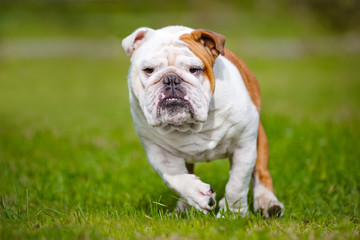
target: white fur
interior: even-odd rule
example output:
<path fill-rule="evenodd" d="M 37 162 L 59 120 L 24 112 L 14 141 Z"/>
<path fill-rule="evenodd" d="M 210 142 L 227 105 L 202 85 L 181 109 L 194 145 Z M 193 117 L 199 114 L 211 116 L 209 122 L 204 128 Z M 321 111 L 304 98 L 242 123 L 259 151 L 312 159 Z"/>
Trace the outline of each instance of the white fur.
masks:
<path fill-rule="evenodd" d="M 128 80 L 130 96 L 131 111 L 136 129 L 151 164 L 167 185 L 181 196 L 187 203 L 206 213 L 213 208 L 208 204 L 211 197 L 215 200 L 215 193 L 211 193 L 209 184 L 204 183 L 196 176 L 188 173 L 185 164 L 213 160 L 228 157 L 232 160 L 229 180 L 226 186 L 225 196 L 231 211 L 244 215 L 248 214 L 247 199 L 248 189 L 256 158 L 256 145 L 259 119 L 259 115 L 249 96 L 239 71 L 232 63 L 222 56 L 218 57 L 213 68 L 216 84 L 214 94 L 211 93 L 209 83 L 206 79 L 193 77 L 188 71 L 188 66 L 202 63 L 186 46 L 178 37 L 185 33 L 190 33 L 193 29 L 175 26 L 158 30 L 146 29 L 140 29 L 145 36 L 140 43 L 132 44 L 139 31 L 138 30 L 124 40 L 123 45 L 125 50 L 131 57 L 131 65 Z M 187 97 L 192 99 L 195 106 L 195 119 L 184 115 L 179 124 L 173 119 L 160 119 L 152 112 L 158 101 L 159 81 L 169 72 L 176 73 L 183 78 L 188 90 Z M 151 64 L 157 69 L 150 77 L 144 75 L 141 67 Z M 220 208 L 225 208 L 225 198 L 220 201 Z M 256 195 L 265 191 L 255 188 Z M 184 206 L 179 206 L 180 210 Z"/>

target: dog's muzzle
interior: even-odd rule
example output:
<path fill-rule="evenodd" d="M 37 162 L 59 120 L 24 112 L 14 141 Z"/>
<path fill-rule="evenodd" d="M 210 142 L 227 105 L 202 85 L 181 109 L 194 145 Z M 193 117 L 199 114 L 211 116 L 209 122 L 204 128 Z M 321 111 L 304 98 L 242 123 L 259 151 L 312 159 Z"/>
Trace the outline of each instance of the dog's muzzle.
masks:
<path fill-rule="evenodd" d="M 187 100 L 185 100 L 186 93 L 186 89 L 182 86 L 183 79 L 179 76 L 175 74 L 171 73 L 173 74 L 168 74 L 163 77 L 162 81 L 163 85 L 163 89 L 162 93 L 164 94 L 164 98 L 160 101 L 158 110 L 158 114 L 160 114 L 160 110 L 167 110 L 172 114 L 182 111 L 187 111 L 193 114 L 193 110 L 191 106 Z"/>

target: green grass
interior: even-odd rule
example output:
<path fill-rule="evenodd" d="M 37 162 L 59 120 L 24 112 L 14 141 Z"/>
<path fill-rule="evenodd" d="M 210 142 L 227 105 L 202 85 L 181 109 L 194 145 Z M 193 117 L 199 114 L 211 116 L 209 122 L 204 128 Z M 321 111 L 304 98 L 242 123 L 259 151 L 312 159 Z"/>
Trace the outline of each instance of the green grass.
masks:
<path fill-rule="evenodd" d="M 307 54 L 287 59 L 281 58 L 245 56 L 238 51 L 258 77 L 262 88 L 263 102 L 262 118 L 270 143 L 271 158 L 270 167 L 277 196 L 285 204 L 286 212 L 282 219 L 265 219 L 254 213 L 245 218 L 234 218 L 216 219 L 213 213 L 205 215 L 193 211 L 181 216 L 169 215 L 175 207 L 177 197 L 151 168 L 134 130 L 129 110 L 126 76 L 130 60 L 123 54 L 115 58 L 70 57 L 25 59 L 17 58 L 1 59 L 0 68 L 0 239 L 33 238 L 78 239 L 154 239 L 217 239 L 221 238 L 270 239 L 359 239 L 360 217 L 360 152 L 359 148 L 360 136 L 360 57 L 357 53 L 329 56 Z M 228 176 L 229 164 L 226 160 L 196 165 L 195 172 L 216 191 L 218 200 L 222 197 Z M 5 40 L 15 38 L 44 36 L 35 30 L 47 24 L 33 21 L 35 32 L 22 33 L 11 28 L 6 31 Z M 236 48 L 237 33 L 227 34 L 229 48 Z M 20 20 L 5 20 L 2 25 L 13 26 L 20 24 Z M 121 34 L 134 30 L 124 26 Z M 105 25 L 104 29 L 112 32 L 112 25 Z M 66 26 L 58 36 L 66 35 Z M 85 29 L 84 36 L 88 36 L 89 29 Z M 277 25 L 278 19 L 268 24 Z M 224 31 L 231 32 L 231 26 Z"/>

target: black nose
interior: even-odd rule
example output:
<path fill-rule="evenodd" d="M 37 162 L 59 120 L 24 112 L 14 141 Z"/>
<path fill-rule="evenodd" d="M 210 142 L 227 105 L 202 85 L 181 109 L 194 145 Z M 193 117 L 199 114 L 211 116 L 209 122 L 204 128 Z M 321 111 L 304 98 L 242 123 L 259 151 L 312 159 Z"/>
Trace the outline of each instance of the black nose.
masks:
<path fill-rule="evenodd" d="M 171 75 L 167 75 L 163 78 L 163 82 L 166 87 L 166 90 L 176 90 L 178 85 L 180 85 L 181 81 L 181 79 L 178 75 L 172 74 Z"/>
<path fill-rule="evenodd" d="M 162 81 L 163 81 L 164 86 L 164 90 L 165 98 L 184 98 L 186 92 L 185 91 L 184 86 L 181 84 L 183 80 L 181 77 L 175 74 L 169 74 L 165 76 L 164 76 Z"/>

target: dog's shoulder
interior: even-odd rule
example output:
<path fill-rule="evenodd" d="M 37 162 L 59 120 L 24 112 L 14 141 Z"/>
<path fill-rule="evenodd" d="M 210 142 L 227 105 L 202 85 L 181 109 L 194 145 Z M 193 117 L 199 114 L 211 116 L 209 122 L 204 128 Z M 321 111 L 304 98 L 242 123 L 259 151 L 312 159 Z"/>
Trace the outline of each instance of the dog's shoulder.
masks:
<path fill-rule="evenodd" d="M 228 59 L 230 62 L 236 66 L 241 75 L 247 90 L 251 99 L 253 103 L 256 107 L 258 111 L 259 112 L 260 112 L 261 106 L 261 98 L 260 87 L 257 79 L 255 75 L 250 69 L 244 61 L 234 53 L 228 49 L 226 47 L 225 49 L 225 53 L 224 57 Z"/>

